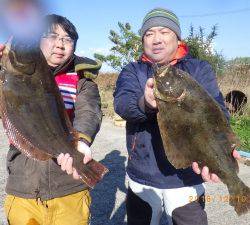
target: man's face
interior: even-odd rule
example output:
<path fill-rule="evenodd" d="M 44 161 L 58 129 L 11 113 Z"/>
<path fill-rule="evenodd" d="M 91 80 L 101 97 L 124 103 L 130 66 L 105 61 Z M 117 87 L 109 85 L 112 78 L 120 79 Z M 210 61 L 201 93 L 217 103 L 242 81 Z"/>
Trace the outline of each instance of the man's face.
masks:
<path fill-rule="evenodd" d="M 144 52 L 154 63 L 162 64 L 167 64 L 174 59 L 174 57 L 178 48 L 178 39 L 176 35 L 173 31 L 168 28 L 164 27 L 153 27 L 146 31 L 146 32 L 143 38 L 143 42 Z"/>
<path fill-rule="evenodd" d="M 48 65 L 53 66 L 51 67 L 56 67 L 62 64 L 66 61 L 73 55 L 74 51 L 74 42 L 69 36 L 62 28 L 60 25 L 55 25 L 50 33 L 44 37 L 42 37 L 40 44 L 41 51 L 42 51 L 47 61 Z"/>

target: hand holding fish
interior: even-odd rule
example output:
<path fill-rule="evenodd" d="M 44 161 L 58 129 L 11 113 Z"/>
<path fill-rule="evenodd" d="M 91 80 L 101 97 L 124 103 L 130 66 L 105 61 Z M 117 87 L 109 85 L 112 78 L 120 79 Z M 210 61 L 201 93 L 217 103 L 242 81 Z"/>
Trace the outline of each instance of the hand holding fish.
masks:
<path fill-rule="evenodd" d="M 229 204 L 234 207 L 237 214 L 240 215 L 247 213 L 250 209 L 250 201 L 238 201 L 234 196 L 242 196 L 247 199 L 250 197 L 250 188 L 238 177 L 239 167 L 237 159 L 241 158 L 235 148 L 240 145 L 240 142 L 230 126 L 228 119 L 224 110 L 212 96 L 188 73 L 173 66 L 168 65 L 159 69 L 154 75 L 154 92 L 158 110 L 157 119 L 166 155 L 170 163 L 177 169 L 187 168 L 191 165 L 195 173 L 200 174 L 204 181 L 217 182 L 221 181 L 227 186 L 230 197 Z"/>
<path fill-rule="evenodd" d="M 3 125 L 6 129 L 6 133 L 11 143 L 24 154 L 28 157 L 34 159 L 44 161 L 54 158 L 58 158 L 59 154 L 69 154 L 72 159 L 72 164 L 79 174 L 82 181 L 88 186 L 93 188 L 98 181 L 100 181 L 107 172 L 107 168 L 94 160 L 89 161 L 91 157 L 90 151 L 87 152 L 88 146 L 83 151 L 81 147 L 77 146 L 79 138 L 65 110 L 65 106 L 54 75 L 50 69 L 47 62 L 40 49 L 40 40 L 36 40 L 28 42 L 23 41 L 16 38 L 7 43 L 5 47 L 1 44 L 1 53 L 1 78 L 0 93 L 1 91 L 0 109 Z M 63 169 L 66 170 L 70 164 L 65 159 Z M 86 157 L 82 154 L 81 150 L 85 153 Z M 69 167 L 68 173 L 72 173 Z M 64 155 L 60 156 L 64 159 Z M 88 161 L 90 163 L 83 164 Z M 11 92 L 11 95 L 7 94 Z"/>
<path fill-rule="evenodd" d="M 67 174 L 72 174 L 74 179 L 80 179 L 80 177 L 75 168 L 74 169 L 72 165 L 73 163 L 73 158 L 67 153 L 65 154 L 61 153 L 57 158 L 57 162 L 61 167 L 62 170 L 67 172 Z M 78 141 L 78 143 L 77 150 L 82 153 L 84 154 L 83 163 L 86 164 L 90 161 L 92 160 L 92 154 L 89 146 L 83 142 L 82 141 Z"/>
<path fill-rule="evenodd" d="M 154 78 L 149 78 L 146 83 L 144 93 L 145 103 L 149 108 L 156 109 L 157 107 L 156 101 L 155 98 L 153 91 L 154 84 L 153 79 Z"/>
<path fill-rule="evenodd" d="M 197 162 L 193 162 L 192 165 L 192 167 L 195 173 L 200 174 L 205 182 L 212 182 L 216 183 L 220 182 L 220 178 L 215 174 L 213 173 L 209 173 L 209 168 L 206 166 L 204 166 L 201 170 L 199 167 Z M 145 98 L 145 103 L 148 107 L 153 108 L 157 108 L 157 105 L 153 91 L 154 84 L 153 79 L 154 78 L 149 78 L 147 81 L 145 88 L 144 96 Z M 232 153 L 232 154 L 235 159 L 239 159 L 240 157 L 239 153 L 235 150 Z"/>
<path fill-rule="evenodd" d="M 201 174 L 202 177 L 205 182 L 210 182 L 217 183 L 221 181 L 219 177 L 215 174 L 213 173 L 209 173 L 209 168 L 205 166 L 202 169 L 202 171 L 199 167 L 197 162 L 193 162 L 192 164 L 192 168 L 195 173 L 200 174 Z M 233 150 L 232 154 L 235 159 L 239 159 L 240 157 L 239 153 L 235 150 Z"/>

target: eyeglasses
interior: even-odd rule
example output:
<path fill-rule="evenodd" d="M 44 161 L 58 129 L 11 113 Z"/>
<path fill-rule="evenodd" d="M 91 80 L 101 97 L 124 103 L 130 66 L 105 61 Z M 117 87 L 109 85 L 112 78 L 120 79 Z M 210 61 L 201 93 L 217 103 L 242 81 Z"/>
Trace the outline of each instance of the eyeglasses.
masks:
<path fill-rule="evenodd" d="M 49 33 L 45 35 L 44 34 L 43 38 L 47 39 L 53 42 L 55 42 L 61 40 L 64 45 L 73 45 L 74 41 L 72 38 L 65 36 L 67 37 L 61 37 L 57 34 L 53 33 Z"/>

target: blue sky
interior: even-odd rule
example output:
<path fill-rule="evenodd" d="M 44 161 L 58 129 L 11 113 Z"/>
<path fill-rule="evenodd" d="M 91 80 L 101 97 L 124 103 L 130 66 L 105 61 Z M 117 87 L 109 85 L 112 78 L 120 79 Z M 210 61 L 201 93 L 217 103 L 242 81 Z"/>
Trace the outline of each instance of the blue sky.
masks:
<path fill-rule="evenodd" d="M 78 42 L 77 49 L 78 54 L 93 58 L 93 53 L 97 52 L 107 54 L 112 45 L 108 38 L 110 29 L 118 30 L 117 22 L 129 22 L 134 31 L 139 31 L 143 17 L 148 11 L 156 7 L 164 7 L 170 9 L 176 13 L 180 20 L 182 32 L 182 37 L 185 38 L 188 34 L 189 28 L 191 24 L 197 28 L 201 26 L 205 28 L 205 32 L 209 32 L 214 24 L 218 24 L 218 35 L 214 42 L 214 48 L 221 53 L 228 59 L 240 56 L 250 56 L 250 47 L 249 43 L 250 39 L 249 23 L 250 19 L 250 0 L 191 0 L 187 1 L 181 0 L 126 0 L 120 1 L 116 0 L 93 0 L 89 1 L 79 0 L 53 0 L 53 6 L 49 12 L 59 14 L 65 16 L 74 23 L 78 31 L 80 37 Z M 110 70 L 106 65 L 103 68 L 104 71 Z M 204 15 L 209 13 L 211 16 L 193 16 L 196 15 Z"/>

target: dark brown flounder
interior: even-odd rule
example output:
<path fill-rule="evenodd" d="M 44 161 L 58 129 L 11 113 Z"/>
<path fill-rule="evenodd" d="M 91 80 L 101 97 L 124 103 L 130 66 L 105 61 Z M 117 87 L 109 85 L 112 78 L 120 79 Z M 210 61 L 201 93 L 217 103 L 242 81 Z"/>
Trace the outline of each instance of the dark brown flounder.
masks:
<path fill-rule="evenodd" d="M 232 156 L 232 151 L 239 142 L 232 130 L 224 114 L 219 106 L 211 96 L 187 73 L 170 65 L 158 69 L 154 76 L 154 91 L 159 111 L 157 115 L 158 122 L 165 150 L 166 155 L 171 164 L 177 168 L 185 168 L 191 166 L 192 162 L 198 162 L 200 167 L 207 166 L 211 172 L 217 174 L 227 186 L 230 194 L 230 205 L 234 206 L 235 210 L 239 215 L 248 212 L 250 208 L 250 189 L 241 181 L 237 175 L 238 169 L 237 161 Z"/>
<path fill-rule="evenodd" d="M 40 50 L 38 41 L 31 44 L 13 41 L 11 45 L 7 45 L 5 49 L 1 60 L 2 68 L 0 72 L 1 82 L 1 95 L 0 108 L 2 115 L 2 121 L 10 142 L 13 145 L 29 157 L 38 160 L 47 160 L 50 158 L 55 158 L 61 153 L 69 153 L 73 158 L 73 166 L 75 167 L 84 183 L 93 188 L 97 182 L 101 180 L 104 174 L 108 172 L 107 168 L 93 159 L 86 165 L 83 164 L 83 154 L 76 150 L 76 145 L 78 141 L 78 134 L 73 128 L 66 113 L 61 95 L 57 86 L 54 80 L 54 76 L 50 70 L 44 57 Z"/>

